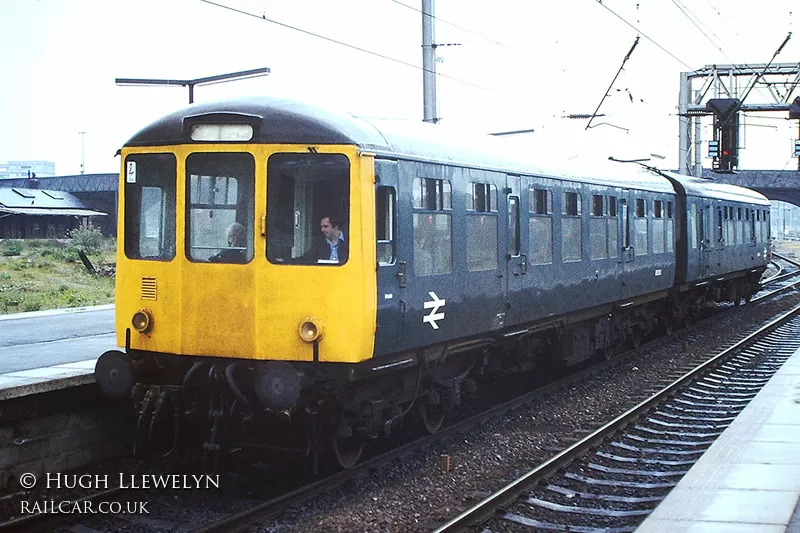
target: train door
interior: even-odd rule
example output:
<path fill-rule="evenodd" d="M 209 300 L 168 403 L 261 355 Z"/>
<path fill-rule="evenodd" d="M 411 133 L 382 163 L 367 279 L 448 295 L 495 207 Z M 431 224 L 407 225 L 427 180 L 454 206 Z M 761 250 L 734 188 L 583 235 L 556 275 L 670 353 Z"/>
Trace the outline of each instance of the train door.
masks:
<path fill-rule="evenodd" d="M 521 218 L 522 214 L 521 197 L 521 178 L 517 176 L 507 176 L 506 183 L 506 207 L 507 215 L 505 255 L 506 267 L 506 298 L 508 310 L 506 320 L 510 324 L 517 323 L 523 319 L 524 315 L 523 294 L 524 278 L 527 274 L 527 254 L 523 253 L 522 246 L 522 227 Z"/>
<path fill-rule="evenodd" d="M 621 223 L 622 227 L 621 232 L 622 239 L 621 261 L 620 265 L 621 269 L 620 298 L 622 299 L 631 297 L 636 291 L 635 282 L 636 257 L 635 248 L 635 230 L 632 210 L 631 205 L 635 200 L 630 191 L 623 191 L 624 198 L 621 199 Z"/>
<path fill-rule="evenodd" d="M 437 164 L 400 161 L 399 166 L 399 179 L 401 183 L 399 210 L 399 232 L 409 234 L 409 250 L 410 260 L 407 267 L 407 281 L 403 344 L 414 346 L 429 345 L 469 334 L 466 324 L 471 322 L 467 317 L 472 310 L 463 305 L 465 296 L 463 254 L 465 234 L 463 211 L 465 186 L 462 171 Z M 411 187 L 408 193 L 404 189 L 408 183 Z M 460 193 L 455 197 L 454 190 Z"/>
<path fill-rule="evenodd" d="M 627 260 L 629 247 L 630 233 L 628 222 L 628 209 L 627 200 L 620 195 L 615 198 L 615 212 L 617 227 L 616 259 L 615 282 L 616 287 L 615 294 L 616 299 L 621 299 L 624 285 L 624 278 L 625 264 Z"/>
<path fill-rule="evenodd" d="M 466 188 L 464 216 L 466 269 L 463 288 L 465 307 L 473 311 L 464 315 L 461 326 L 480 332 L 505 327 L 507 309 L 505 294 L 506 289 L 505 276 L 506 264 L 504 256 L 500 254 L 504 249 L 505 221 L 499 208 L 502 201 L 498 196 L 505 184 L 505 175 L 475 170 L 463 171 Z M 455 170 L 454 175 L 460 171 Z"/>
<path fill-rule="evenodd" d="M 705 233 L 703 227 L 704 219 L 702 202 L 695 198 L 687 197 L 686 215 L 687 219 L 686 226 L 686 238 L 687 264 L 686 281 L 692 281 L 704 276 L 705 262 L 704 246 L 703 242 Z"/>
<path fill-rule="evenodd" d="M 701 254 L 701 270 L 700 277 L 704 278 L 714 274 L 714 270 L 713 266 L 715 261 L 717 244 L 715 234 L 715 215 L 712 203 L 703 201 L 702 208 L 699 212 L 700 244 Z"/>
<path fill-rule="evenodd" d="M 407 301 L 406 293 L 408 270 L 408 248 L 407 236 L 401 237 L 398 231 L 398 170 L 396 161 L 375 160 L 376 185 L 375 190 L 376 258 L 377 270 L 377 325 L 375 351 L 376 355 L 395 351 L 404 339 L 404 324 Z"/>

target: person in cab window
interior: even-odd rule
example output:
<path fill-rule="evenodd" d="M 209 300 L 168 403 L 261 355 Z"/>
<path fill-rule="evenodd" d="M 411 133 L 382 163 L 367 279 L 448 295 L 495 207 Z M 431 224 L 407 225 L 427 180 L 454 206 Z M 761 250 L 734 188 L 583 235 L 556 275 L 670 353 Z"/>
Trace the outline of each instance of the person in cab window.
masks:
<path fill-rule="evenodd" d="M 346 263 L 348 256 L 348 245 L 341 227 L 341 221 L 336 215 L 323 216 L 320 221 L 321 236 L 315 240 L 310 249 L 304 256 L 307 259 L 320 262 L 325 262 Z"/>
<path fill-rule="evenodd" d="M 245 250 L 243 249 L 244 233 L 244 228 L 242 224 L 235 222 L 228 226 L 226 233 L 226 237 L 228 244 L 228 248 L 224 248 L 219 252 L 209 258 L 209 262 L 224 263 L 242 263 L 246 262 Z"/>

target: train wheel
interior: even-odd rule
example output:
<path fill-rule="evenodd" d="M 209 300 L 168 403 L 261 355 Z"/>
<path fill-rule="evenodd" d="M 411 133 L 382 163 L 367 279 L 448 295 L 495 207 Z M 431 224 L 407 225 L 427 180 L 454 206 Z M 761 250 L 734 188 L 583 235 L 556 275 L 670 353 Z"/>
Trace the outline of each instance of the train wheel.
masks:
<path fill-rule="evenodd" d="M 445 408 L 441 403 L 437 404 L 433 404 L 425 401 L 417 402 L 417 409 L 423 426 L 427 432 L 431 434 L 435 433 L 441 428 L 446 412 Z"/>
<path fill-rule="evenodd" d="M 364 443 L 360 438 L 354 437 L 342 437 L 335 433 L 331 440 L 333 455 L 339 466 L 344 469 L 350 469 L 357 463 L 361 456 L 364 448 Z"/>

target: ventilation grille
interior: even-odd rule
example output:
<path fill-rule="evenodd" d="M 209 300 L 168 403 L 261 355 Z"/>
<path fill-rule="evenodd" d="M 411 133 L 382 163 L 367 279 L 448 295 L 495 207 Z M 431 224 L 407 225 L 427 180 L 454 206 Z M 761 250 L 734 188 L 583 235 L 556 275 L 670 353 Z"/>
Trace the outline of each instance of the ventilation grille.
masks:
<path fill-rule="evenodd" d="M 141 283 L 141 300 L 157 300 L 157 289 L 156 278 L 152 277 L 143 277 Z"/>

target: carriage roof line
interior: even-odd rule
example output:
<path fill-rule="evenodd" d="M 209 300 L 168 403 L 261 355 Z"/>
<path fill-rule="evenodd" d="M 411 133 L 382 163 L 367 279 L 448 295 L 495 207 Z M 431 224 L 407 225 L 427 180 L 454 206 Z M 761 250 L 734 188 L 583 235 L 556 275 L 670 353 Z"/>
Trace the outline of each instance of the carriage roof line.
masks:
<path fill-rule="evenodd" d="M 667 179 L 643 168 L 600 160 L 589 163 L 585 161 L 539 162 L 548 155 L 531 153 L 507 141 L 487 135 L 471 134 L 443 126 L 414 121 L 362 118 L 346 112 L 339 112 L 292 100 L 274 97 L 254 96 L 215 102 L 194 104 L 164 116 L 141 130 L 125 143 L 124 147 L 159 146 L 206 143 L 189 140 L 189 132 L 192 125 L 200 123 L 246 123 L 253 126 L 253 138 L 246 142 L 267 144 L 352 145 L 380 157 L 463 166 L 477 169 L 596 184 L 610 187 L 629 188 L 655 192 L 674 193 L 673 185 Z M 757 204 L 770 205 L 766 197 L 748 189 L 672 173 L 665 173 L 680 184 L 687 193 L 732 201 L 749 201 Z"/>

